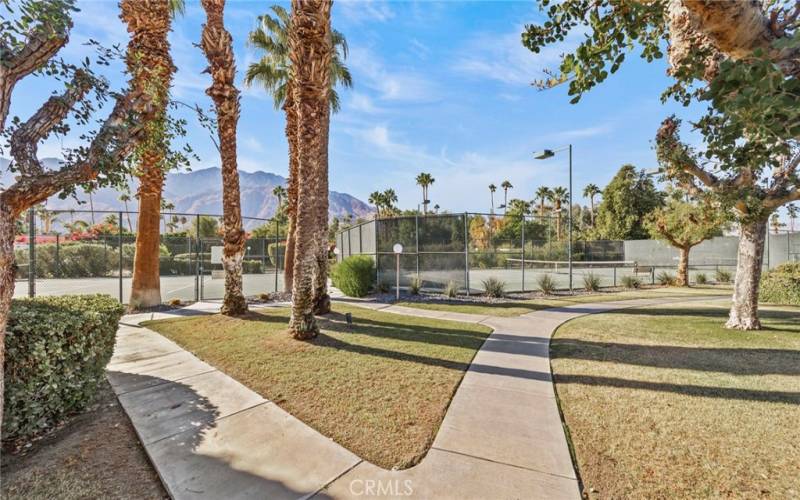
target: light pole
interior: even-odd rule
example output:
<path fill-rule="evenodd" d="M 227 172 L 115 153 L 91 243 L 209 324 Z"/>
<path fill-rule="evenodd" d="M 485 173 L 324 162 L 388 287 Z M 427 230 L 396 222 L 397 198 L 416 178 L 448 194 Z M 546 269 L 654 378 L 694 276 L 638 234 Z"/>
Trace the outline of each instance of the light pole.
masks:
<path fill-rule="evenodd" d="M 573 256 L 572 251 L 573 229 L 573 225 L 572 221 L 573 217 L 572 196 L 573 192 L 572 177 L 572 143 L 567 146 L 554 150 L 546 149 L 540 153 L 534 155 L 534 159 L 543 160 L 555 156 L 555 153 L 567 150 L 569 161 L 569 177 L 568 200 L 569 205 L 568 218 L 568 256 L 569 278 L 569 286 L 570 294 L 573 294 Z"/>
<path fill-rule="evenodd" d="M 399 300 L 400 296 L 400 256 L 403 251 L 403 247 L 401 243 L 397 243 L 393 245 L 393 250 L 396 256 L 396 299 Z"/>

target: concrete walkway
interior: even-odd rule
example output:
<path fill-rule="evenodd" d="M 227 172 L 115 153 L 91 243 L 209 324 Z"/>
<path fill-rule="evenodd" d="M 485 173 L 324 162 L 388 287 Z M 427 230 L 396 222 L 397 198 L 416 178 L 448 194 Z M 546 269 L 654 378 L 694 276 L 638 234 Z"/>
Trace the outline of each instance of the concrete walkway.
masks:
<path fill-rule="evenodd" d="M 119 331 L 114 356 L 107 370 L 109 379 L 169 493 L 176 499 L 337 498 L 519 498 L 578 499 L 580 494 L 554 395 L 549 362 L 549 342 L 552 332 L 562 323 L 579 315 L 687 300 L 657 298 L 580 305 L 540 311 L 513 318 L 503 318 L 427 310 L 365 302 L 353 304 L 392 313 L 486 324 L 494 330 L 475 357 L 456 392 L 430 451 L 419 465 L 403 471 L 389 471 L 368 463 L 229 377 L 158 334 L 138 325 L 141 321 L 214 312 L 219 305 L 202 303 L 174 314 L 161 313 L 125 316 Z"/>

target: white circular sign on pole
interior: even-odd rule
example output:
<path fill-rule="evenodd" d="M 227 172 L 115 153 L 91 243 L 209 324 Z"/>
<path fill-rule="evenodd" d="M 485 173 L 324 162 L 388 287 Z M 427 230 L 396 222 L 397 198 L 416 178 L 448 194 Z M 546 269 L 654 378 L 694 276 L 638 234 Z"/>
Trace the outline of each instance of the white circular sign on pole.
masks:
<path fill-rule="evenodd" d="M 403 252 L 403 248 L 402 244 L 398 243 L 395 243 L 397 244 L 394 244 L 393 249 L 394 253 L 399 254 Z"/>

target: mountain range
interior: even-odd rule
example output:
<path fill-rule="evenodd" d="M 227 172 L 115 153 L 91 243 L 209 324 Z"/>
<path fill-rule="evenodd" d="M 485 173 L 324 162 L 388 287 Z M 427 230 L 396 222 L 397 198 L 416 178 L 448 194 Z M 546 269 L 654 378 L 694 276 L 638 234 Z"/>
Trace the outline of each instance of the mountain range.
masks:
<path fill-rule="evenodd" d="M 213 167 L 188 172 L 172 173 L 167 175 L 164 190 L 164 199 L 175 206 L 174 211 L 183 213 L 222 214 L 221 168 Z M 268 219 L 274 215 L 277 208 L 278 199 L 272 194 L 274 187 L 281 185 L 285 187 L 286 179 L 279 175 L 263 171 L 249 172 L 240 171 L 240 188 L 242 216 Z M 351 195 L 334 191 L 329 191 L 329 214 L 330 218 L 351 215 L 355 218 L 367 216 L 374 212 L 373 208 Z M 109 188 L 102 188 L 93 193 L 92 200 L 95 210 L 125 210 L 124 204 L 119 200 L 120 192 Z M 57 197 L 50 198 L 46 206 L 51 209 L 67 210 L 72 209 L 89 210 L 88 195 L 79 190 L 78 199 L 81 203 L 72 198 L 62 200 Z M 9 160 L 0 157 L 0 185 L 9 185 L 13 180 L 13 174 L 7 170 Z M 132 201 L 128 202 L 128 210 L 136 211 L 136 201 L 133 195 L 136 191 L 137 183 L 133 178 L 130 187 Z M 47 158 L 42 160 L 46 167 L 50 169 L 58 168 L 59 159 Z M 245 220 L 245 227 L 249 229 L 262 224 L 263 221 Z"/>

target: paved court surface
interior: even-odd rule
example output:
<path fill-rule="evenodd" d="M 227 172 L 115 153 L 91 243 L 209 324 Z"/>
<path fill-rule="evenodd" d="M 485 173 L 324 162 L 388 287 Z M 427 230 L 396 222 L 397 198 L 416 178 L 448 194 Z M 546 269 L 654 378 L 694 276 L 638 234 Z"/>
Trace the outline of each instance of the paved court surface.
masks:
<path fill-rule="evenodd" d="M 52 295 L 98 293 L 108 294 L 114 297 L 119 297 L 120 287 L 120 280 L 116 277 L 103 278 L 61 279 L 36 279 L 36 295 Z M 185 301 L 195 301 L 196 276 L 161 276 L 162 301 L 167 302 L 176 298 Z M 276 276 L 274 272 L 263 274 L 244 274 L 243 279 L 243 288 L 246 296 L 255 296 L 261 293 L 275 292 Z M 221 299 L 224 294 L 224 278 L 213 279 L 206 274 L 199 284 L 202 288 L 202 299 L 206 300 Z M 28 281 L 16 281 L 15 292 L 15 297 L 23 297 L 28 295 Z M 127 303 L 130 295 L 131 278 L 122 278 L 123 303 Z M 283 274 L 279 273 L 277 277 L 277 284 L 279 292 L 283 290 Z"/>

